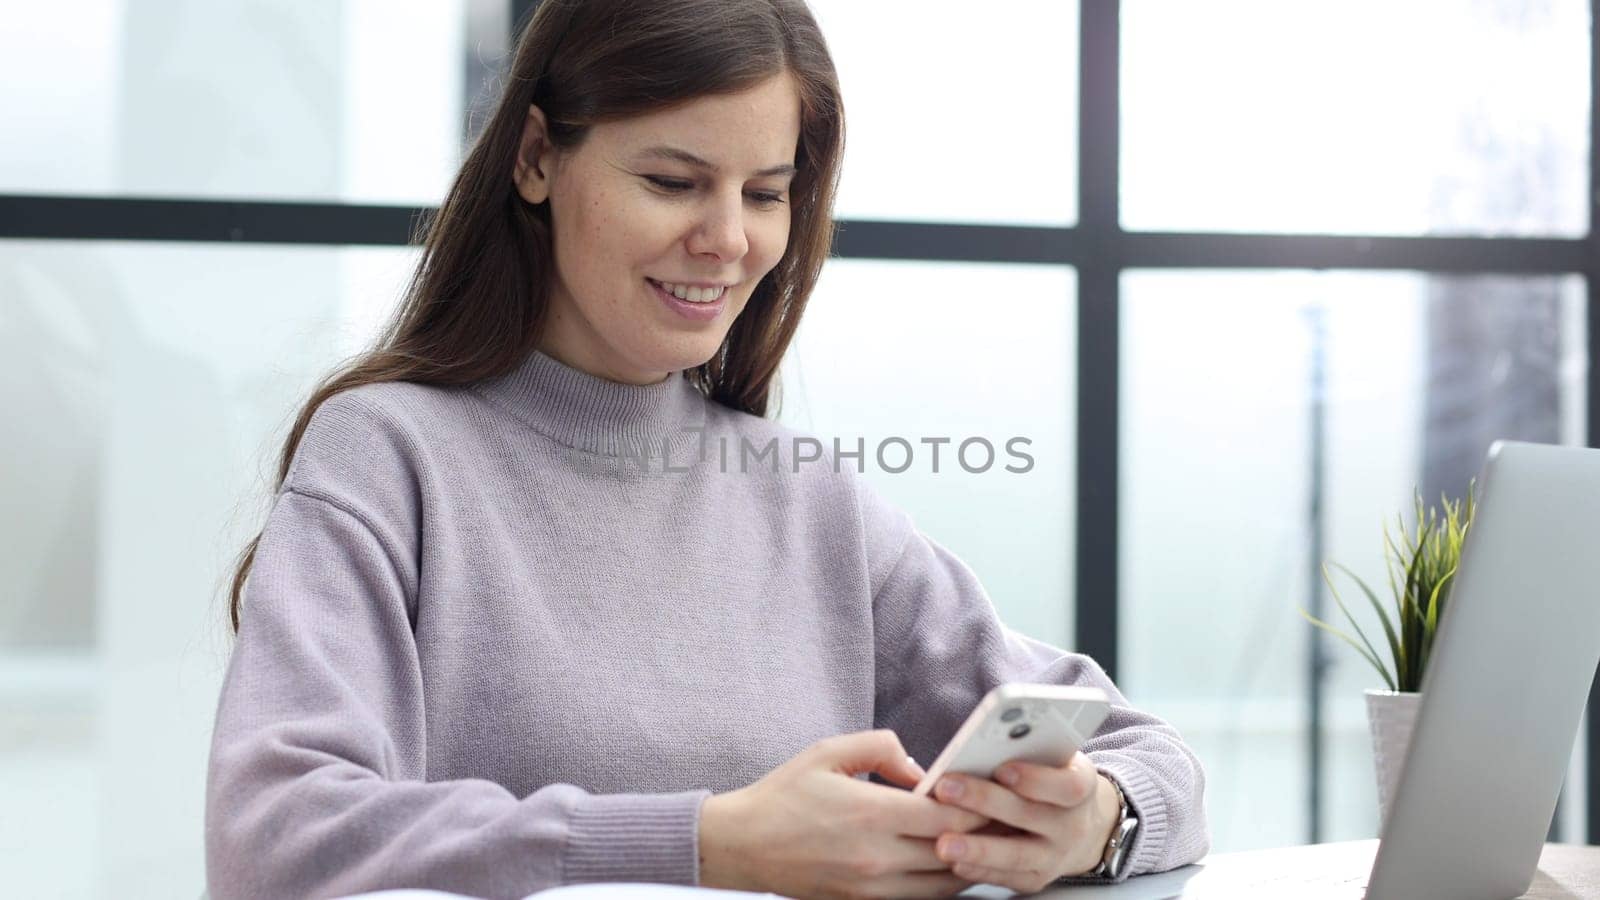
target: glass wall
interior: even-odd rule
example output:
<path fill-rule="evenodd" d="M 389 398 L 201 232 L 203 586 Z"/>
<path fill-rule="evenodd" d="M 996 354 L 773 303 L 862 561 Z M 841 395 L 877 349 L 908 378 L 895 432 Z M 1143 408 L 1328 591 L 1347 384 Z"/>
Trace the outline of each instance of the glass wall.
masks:
<path fill-rule="evenodd" d="M 1214 0 L 1204 3 L 1122 0 L 1122 223 L 1134 230 L 1553 236 L 1584 236 L 1588 228 L 1589 4 L 1581 0 L 1425 0 L 1404 3 L 1352 0 L 1285 3 L 1268 0 Z"/>
<path fill-rule="evenodd" d="M 1579 277 L 1440 277 L 1412 273 L 1225 271 L 1131 271 L 1123 277 L 1121 634 L 1123 687 L 1174 723 L 1208 764 L 1208 805 L 1217 851 L 1291 844 L 1305 831 L 1309 799 L 1307 698 L 1311 641 L 1324 639 L 1332 665 L 1325 677 L 1322 837 L 1333 841 L 1377 834 L 1376 793 L 1362 692 L 1383 681 L 1350 647 L 1320 637 L 1300 615 L 1323 589 L 1308 551 L 1320 536 L 1326 559 L 1342 563 L 1378 589 L 1386 583 L 1382 530 L 1411 509 L 1414 492 L 1462 498 L 1495 437 L 1583 444 L 1588 367 L 1584 289 Z M 1369 634 L 1382 633 L 1370 610 L 1360 601 L 1351 607 Z M 1342 597 L 1359 597 L 1352 583 L 1334 578 Z M 1324 591 L 1325 618 L 1339 617 Z"/>
<path fill-rule="evenodd" d="M 1313 634 L 1298 612 L 1321 592 L 1318 563 L 1337 560 L 1383 586 L 1382 528 L 1411 507 L 1413 494 L 1462 496 L 1495 437 L 1584 444 L 1589 373 L 1585 286 L 1580 276 L 1476 274 L 1469 246 L 1449 250 L 1462 274 L 1397 271 L 1281 271 L 1263 241 L 1260 270 L 1152 270 L 1133 259 L 1121 277 L 1121 655 L 1125 691 L 1169 713 L 1209 764 L 1215 850 L 1294 844 L 1311 836 L 1311 641 L 1326 641 L 1319 834 L 1323 840 L 1376 835 L 1376 800 L 1361 692 L 1381 681 L 1349 647 Z M 1261 234 L 1420 236 L 1580 238 L 1590 234 L 1591 6 L 1581 0 L 1286 4 L 1255 0 L 1192 4 L 1121 0 L 1120 7 L 1120 223 L 1129 230 Z M 1582 780 L 1569 777 L 1564 820 L 1568 839 L 1581 832 Z"/>
<path fill-rule="evenodd" d="M 265 516 L 279 448 L 313 380 L 372 337 L 418 258 L 415 249 L 12 240 L 0 242 L 0 337 L 9 421 L 26 423 L 12 443 L 11 477 L 0 479 L 0 558 L 14 588 L 0 600 L 0 789 L 24 815 L 0 818 L 0 867 L 8 890 L 24 896 L 187 895 L 203 885 L 202 807 L 211 722 L 229 651 L 225 593 L 232 562 Z M 423 6 L 366 2 L 205 4 L 183 0 L 102 0 L 88 13 L 29 9 L 0 33 L 0 74 L 40 87 L 0 97 L 0 114 L 23 125 L 0 152 L 0 193 L 435 205 L 499 87 L 513 5 L 466 0 Z M 898 474 L 870 465 L 865 475 L 978 572 L 1007 623 L 1044 640 L 1071 642 L 1075 281 L 1070 267 L 839 261 L 829 263 L 785 372 L 784 421 L 826 437 L 911 440 L 920 463 Z M 844 79 L 852 126 L 841 213 L 865 218 L 1070 223 L 1075 214 L 1076 4 L 1030 2 L 1022 12 L 1046 25 L 1018 39 L 1010 17 L 974 23 L 956 7 L 817 5 Z M 1007 126 L 929 148 L 923 134 L 937 118 L 971 133 L 964 108 L 987 97 L 1001 106 Z M 989 441 L 1001 459 L 983 473 L 964 470 L 961 442 Z M 997 60 L 982 79 L 949 67 L 951 56 L 978 51 Z M 1027 440 L 1028 473 L 1004 472 L 1009 439 Z M 987 169 L 992 190 L 975 194 L 962 184 L 966 166 Z M 950 437 L 937 473 L 922 438 Z M 906 71 L 939 90 L 904 91 Z M 1030 99 L 1008 91 L 1020 79 L 1040 86 Z M 1023 182 L 1019 172 L 1044 165 L 1051 177 Z M 882 65 L 885 40 L 898 45 L 895 66 Z M 1008 300 L 1001 315 L 978 307 L 999 295 Z"/>
<path fill-rule="evenodd" d="M 8 9 L 0 36 L 0 82 L 28 89 L 0 92 L 0 120 L 9 123 L 7 140 L 0 142 L 0 193 L 248 198 L 437 205 L 460 160 L 468 110 L 487 99 L 491 71 L 506 53 L 509 29 L 507 4 L 477 0 L 389 3 L 378 0 L 249 0 L 221 4 L 202 0 L 97 0 L 83 5 L 20 4 Z"/>
<path fill-rule="evenodd" d="M 1076 319 L 1074 275 L 1070 267 L 838 259 L 828 263 L 784 369 L 784 421 L 828 439 L 864 440 L 871 455 L 884 440 L 891 468 L 902 464 L 897 437 L 912 445 L 914 456 L 904 472 L 888 471 L 869 455 L 866 477 L 910 512 L 920 528 L 972 566 L 1007 624 L 1041 640 L 1071 647 L 1075 469 Z M 846 154 L 836 214 L 844 219 L 1066 226 L 1077 219 L 1078 2 L 1021 0 L 990 16 L 954 0 L 873 3 L 811 0 L 838 67 L 847 115 Z M 970 466 L 980 468 L 984 441 L 994 446 L 997 462 L 984 472 L 968 472 L 956 455 L 967 440 Z M 1029 472 L 1009 473 L 1008 440 L 1034 458 Z"/>
<path fill-rule="evenodd" d="M 9 452 L 0 485 L 0 565 L 10 588 L 0 598 L 0 794 L 14 814 L 0 817 L 0 870 L 8 895 L 64 897 L 193 895 L 203 886 L 201 807 L 211 724 L 228 648 L 225 594 L 228 566 L 265 515 L 278 449 L 312 381 L 370 337 L 415 263 L 415 250 L 11 240 L 0 242 L 0 351 Z M 509 8 L 505 3 L 464 0 L 427 4 L 284 2 L 205 3 L 192 0 L 97 0 L 69 7 L 33 4 L 8 10 L 0 41 L 1 117 L 10 124 L 0 152 L 0 193 L 432 205 L 438 203 L 488 99 L 509 43 Z"/>
<path fill-rule="evenodd" d="M 847 119 L 846 159 L 838 201 L 838 215 L 847 219 L 1006 224 L 1069 225 L 1077 220 L 1078 0 L 1009 0 L 1001 7 L 980 11 L 964 0 L 810 0 L 837 64 Z"/>
<path fill-rule="evenodd" d="M 1065 267 L 837 260 L 826 268 L 784 369 L 783 422 L 846 448 L 866 447 L 865 476 L 890 499 L 911 513 L 919 528 L 948 547 L 975 571 L 1006 624 L 1043 641 L 1071 647 L 1075 468 L 1075 288 L 1073 272 Z"/>
<path fill-rule="evenodd" d="M 198 891 L 203 881 L 201 814 L 211 723 L 230 644 L 225 593 L 230 563 L 264 520 L 282 441 L 315 378 L 371 339 L 417 259 L 412 249 L 270 248 L 141 243 L 0 242 L 0 365 L 5 369 L 4 421 L 27 424 L 9 434 L 8 477 L 0 480 L 0 562 L 10 588 L 0 611 L 0 780 L 13 815 L 0 817 L 0 860 L 8 892 L 18 896 L 102 896 L 115 884 L 119 894 L 162 896 Z"/>

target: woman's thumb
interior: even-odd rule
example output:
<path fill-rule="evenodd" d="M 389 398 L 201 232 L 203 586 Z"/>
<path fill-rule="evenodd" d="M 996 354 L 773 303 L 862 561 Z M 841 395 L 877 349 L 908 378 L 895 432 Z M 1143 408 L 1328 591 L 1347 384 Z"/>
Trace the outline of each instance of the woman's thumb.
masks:
<path fill-rule="evenodd" d="M 915 785 L 925 774 L 919 765 L 909 756 L 893 730 L 879 729 L 840 736 L 823 742 L 820 747 L 828 764 L 837 771 L 850 776 L 871 772 L 876 773 L 892 783 L 908 786 Z"/>

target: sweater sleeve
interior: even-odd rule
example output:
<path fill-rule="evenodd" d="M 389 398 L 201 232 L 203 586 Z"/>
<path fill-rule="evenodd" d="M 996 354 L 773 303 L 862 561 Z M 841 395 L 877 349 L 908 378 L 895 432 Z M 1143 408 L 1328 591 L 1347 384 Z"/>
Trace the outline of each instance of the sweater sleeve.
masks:
<path fill-rule="evenodd" d="M 430 888 L 484 897 L 521 897 L 552 885 L 587 881 L 697 882 L 697 817 L 706 792 L 593 795 L 573 785 L 551 784 L 520 798 L 487 778 L 428 782 L 422 669 L 412 631 L 418 558 L 374 508 L 293 481 L 277 498 L 262 536 L 245 594 L 239 631 L 222 689 L 213 736 L 207 781 L 205 843 L 208 892 L 211 897 L 326 897 L 399 887 Z M 303 446 L 313 454 L 328 438 L 327 417 Z M 363 441 L 350 462 L 359 467 L 372 442 Z"/>
<path fill-rule="evenodd" d="M 1133 708 L 1093 658 L 1062 650 L 1013 631 L 1004 626 L 974 573 L 951 552 L 914 528 L 907 514 L 892 507 L 863 482 L 859 483 L 873 597 L 876 726 L 893 729 L 914 758 L 929 766 L 973 708 L 994 687 L 1009 681 L 1089 686 L 1104 689 L 1113 704 L 1108 719 L 1082 749 L 1098 768 L 1121 787 L 1139 823 L 1122 876 L 1170 870 L 1197 860 L 1209 851 L 1209 837 L 1203 807 L 1204 775 L 1199 761 L 1170 724 Z"/>

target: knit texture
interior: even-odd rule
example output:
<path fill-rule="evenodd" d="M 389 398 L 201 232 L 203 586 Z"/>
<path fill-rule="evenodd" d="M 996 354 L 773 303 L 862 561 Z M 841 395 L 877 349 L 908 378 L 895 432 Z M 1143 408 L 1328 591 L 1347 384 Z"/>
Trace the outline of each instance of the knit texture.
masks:
<path fill-rule="evenodd" d="M 989 688 L 1013 680 L 1100 686 L 1113 698 L 1114 710 L 1085 752 L 1122 786 L 1140 821 L 1128 874 L 1164 870 L 1196 860 L 1208 850 L 1201 766 L 1170 725 L 1132 709 L 1094 661 L 1006 630 L 972 571 L 871 489 L 849 460 L 797 461 L 793 430 L 708 402 L 681 374 L 649 387 L 608 383 L 535 352 L 508 376 L 463 389 L 396 383 L 360 387 L 329 398 L 312 417 L 266 525 L 243 599 L 242 620 L 220 697 L 208 774 L 205 853 L 210 897 L 319 897 L 416 886 L 486 897 L 518 897 L 559 884 L 589 881 L 698 882 L 697 816 L 705 796 L 747 786 L 818 739 L 885 726 L 926 767 Z"/>

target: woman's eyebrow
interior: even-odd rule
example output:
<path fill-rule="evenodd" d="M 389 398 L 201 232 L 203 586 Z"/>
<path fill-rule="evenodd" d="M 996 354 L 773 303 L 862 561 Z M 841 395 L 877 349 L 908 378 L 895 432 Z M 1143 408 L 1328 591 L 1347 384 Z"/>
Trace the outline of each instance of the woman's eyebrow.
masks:
<path fill-rule="evenodd" d="M 676 161 L 714 173 L 719 173 L 719 167 L 683 149 L 664 145 L 659 145 L 645 149 L 640 153 L 640 157 L 666 159 Z M 796 167 L 791 163 L 762 169 L 752 174 L 757 177 L 792 175 L 797 173 Z"/>

